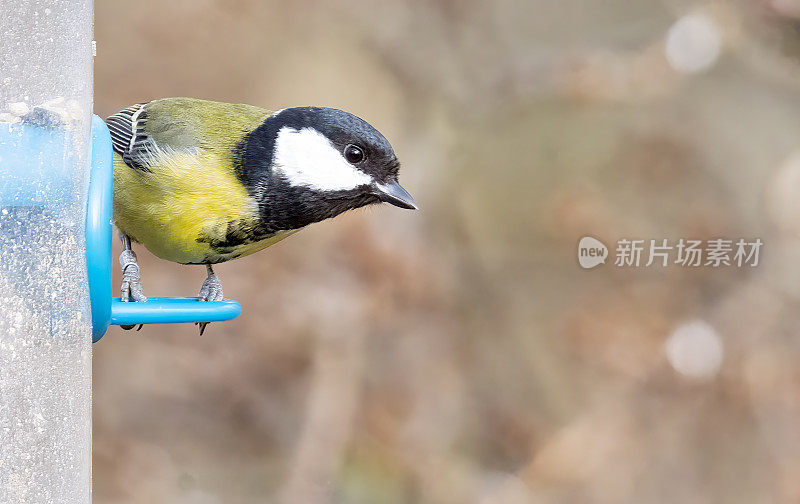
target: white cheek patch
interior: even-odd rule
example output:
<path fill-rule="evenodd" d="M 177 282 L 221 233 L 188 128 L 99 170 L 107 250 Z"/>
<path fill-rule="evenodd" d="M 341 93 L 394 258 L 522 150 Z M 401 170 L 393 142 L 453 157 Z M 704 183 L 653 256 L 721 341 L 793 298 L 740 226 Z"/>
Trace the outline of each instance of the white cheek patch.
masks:
<path fill-rule="evenodd" d="M 373 182 L 371 177 L 357 169 L 345 160 L 341 153 L 334 147 L 326 137 L 316 130 L 311 128 L 296 129 L 284 126 L 278 133 L 276 141 L 273 162 L 273 169 L 284 176 L 293 186 L 302 186 L 323 191 L 347 190 Z"/>

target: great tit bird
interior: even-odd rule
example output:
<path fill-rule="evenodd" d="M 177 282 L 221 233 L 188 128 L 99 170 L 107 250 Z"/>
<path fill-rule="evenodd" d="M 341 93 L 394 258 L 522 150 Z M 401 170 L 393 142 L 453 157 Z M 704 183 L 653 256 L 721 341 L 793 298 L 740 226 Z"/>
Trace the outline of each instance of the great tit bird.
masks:
<path fill-rule="evenodd" d="M 107 118 L 114 151 L 114 171 L 113 216 L 124 246 L 120 259 L 123 276 L 121 300 L 145 302 L 139 269 L 130 241 L 139 242 L 158 257 L 178 263 L 205 265 L 208 273 L 198 296 L 201 301 L 215 301 L 223 299 L 222 286 L 211 265 L 255 253 L 314 223 L 350 210 L 383 201 L 405 209 L 417 209 L 412 197 L 398 182 L 399 162 L 388 140 L 366 121 L 341 110 L 319 107 L 301 107 L 270 111 L 253 106 L 184 98 L 165 98 L 129 107 Z"/>

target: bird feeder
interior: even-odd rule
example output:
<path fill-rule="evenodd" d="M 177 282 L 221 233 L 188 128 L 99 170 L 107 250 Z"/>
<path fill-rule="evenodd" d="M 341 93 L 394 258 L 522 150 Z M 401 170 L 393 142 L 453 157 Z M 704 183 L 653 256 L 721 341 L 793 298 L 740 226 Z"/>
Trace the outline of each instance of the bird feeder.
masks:
<path fill-rule="evenodd" d="M 91 162 L 85 224 L 87 273 L 90 298 L 93 342 L 99 341 L 110 325 L 132 325 L 161 323 L 216 322 L 236 318 L 241 312 L 241 306 L 235 301 L 225 300 L 213 302 L 203 302 L 194 297 L 149 297 L 147 303 L 125 302 L 111 296 L 112 247 L 113 159 L 111 137 L 105 124 L 98 116 L 93 116 L 91 131 Z M 69 135 L 57 127 L 26 123 L 7 125 L 0 133 L 0 206 L 5 208 L 18 207 L 32 207 L 57 204 L 72 191 L 72 179 L 65 168 L 71 165 L 68 161 L 72 150 L 68 148 Z"/>
<path fill-rule="evenodd" d="M 89 0 L 7 0 L 0 18 L 0 503 L 58 504 L 87 504 L 91 502 L 91 343 L 101 338 L 110 324 L 136 324 L 222 321 L 238 316 L 242 308 L 233 301 L 201 302 L 194 298 L 150 298 L 144 303 L 123 303 L 112 297 L 112 152 L 110 136 L 104 122 L 92 114 L 93 1 Z"/>
<path fill-rule="evenodd" d="M 92 1 L 83 0 L 5 0 L 0 18 L 0 503 L 47 504 L 87 504 L 91 502 L 92 477 L 91 465 L 92 331 L 85 256 L 85 223 L 89 168 L 92 91 Z M 64 111 L 64 117 L 40 115 L 35 106 L 54 103 Z M 17 119 L 26 114 L 28 121 Z"/>

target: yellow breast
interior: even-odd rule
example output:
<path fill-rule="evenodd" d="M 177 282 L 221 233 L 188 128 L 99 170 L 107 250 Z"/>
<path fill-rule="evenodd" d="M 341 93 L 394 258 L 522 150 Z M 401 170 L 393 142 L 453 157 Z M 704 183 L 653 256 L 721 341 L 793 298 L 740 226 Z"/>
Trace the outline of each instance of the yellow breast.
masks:
<path fill-rule="evenodd" d="M 288 236 L 292 232 L 285 232 L 221 249 L 213 244 L 224 241 L 232 223 L 245 226 L 257 222 L 257 204 L 234 174 L 231 164 L 213 152 L 164 151 L 155 155 L 149 172 L 129 168 L 118 154 L 114 154 L 114 221 L 120 230 L 161 258 L 180 263 L 216 263 L 256 252 Z"/>

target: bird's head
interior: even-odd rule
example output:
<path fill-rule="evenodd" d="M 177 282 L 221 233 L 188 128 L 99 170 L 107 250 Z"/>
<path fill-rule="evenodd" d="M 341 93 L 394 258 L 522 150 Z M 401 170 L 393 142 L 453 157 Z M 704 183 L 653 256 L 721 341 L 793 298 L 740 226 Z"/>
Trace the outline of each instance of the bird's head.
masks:
<path fill-rule="evenodd" d="M 263 208 L 275 218 L 278 208 L 284 213 L 290 205 L 297 215 L 292 215 L 296 227 L 337 215 L 344 211 L 375 203 L 385 202 L 406 209 L 417 209 L 411 196 L 398 182 L 399 162 L 391 145 L 382 134 L 365 121 L 349 113 L 336 109 L 317 107 L 300 107 L 281 110 L 270 117 L 250 135 L 251 139 L 245 144 L 242 159 L 243 166 L 262 164 L 266 170 L 249 170 L 253 176 L 263 179 L 260 184 L 263 190 L 259 198 Z"/>

